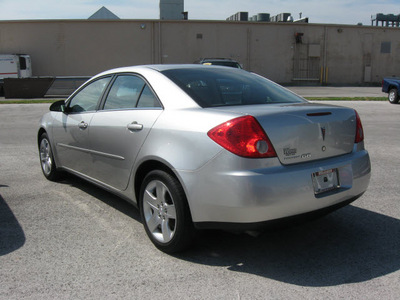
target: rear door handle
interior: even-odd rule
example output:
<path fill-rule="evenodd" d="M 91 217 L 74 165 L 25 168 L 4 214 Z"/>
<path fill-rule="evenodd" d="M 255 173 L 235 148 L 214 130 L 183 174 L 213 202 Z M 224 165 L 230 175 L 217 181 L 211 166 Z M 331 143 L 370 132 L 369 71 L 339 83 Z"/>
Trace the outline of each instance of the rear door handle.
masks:
<path fill-rule="evenodd" d="M 89 126 L 88 125 L 86 122 L 82 121 L 82 122 L 78 124 L 78 127 L 81 129 L 85 129 Z"/>
<path fill-rule="evenodd" d="M 135 120 L 135 122 L 133 122 L 127 125 L 128 130 L 133 131 L 139 131 L 143 129 L 143 125 L 142 124 L 138 124 Z"/>

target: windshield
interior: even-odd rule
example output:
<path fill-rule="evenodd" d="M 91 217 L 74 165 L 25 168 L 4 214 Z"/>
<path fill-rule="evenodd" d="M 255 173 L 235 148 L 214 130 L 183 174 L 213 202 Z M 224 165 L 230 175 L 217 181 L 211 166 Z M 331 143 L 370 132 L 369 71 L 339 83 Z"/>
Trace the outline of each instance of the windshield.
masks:
<path fill-rule="evenodd" d="M 193 69 L 184 68 L 180 69 L 165 70 L 161 72 L 170 79 L 188 94 L 199 105 L 204 108 L 208 107 L 242 105 L 268 104 L 277 103 L 296 103 L 305 102 L 305 100 L 274 83 L 260 76 L 242 70 L 221 68 L 201 68 Z"/>

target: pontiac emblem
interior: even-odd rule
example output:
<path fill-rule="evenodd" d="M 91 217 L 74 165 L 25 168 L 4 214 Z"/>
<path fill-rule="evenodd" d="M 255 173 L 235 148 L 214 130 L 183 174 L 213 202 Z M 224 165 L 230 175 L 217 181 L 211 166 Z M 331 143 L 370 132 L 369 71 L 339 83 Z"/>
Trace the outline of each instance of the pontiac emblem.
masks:
<path fill-rule="evenodd" d="M 285 156 L 292 156 L 296 155 L 297 151 L 297 150 L 298 149 L 294 148 L 286 147 L 288 148 L 284 148 L 283 151 Z"/>
<path fill-rule="evenodd" d="M 326 131 L 325 127 L 321 127 L 322 138 L 324 142 L 325 141 L 325 137 Z"/>

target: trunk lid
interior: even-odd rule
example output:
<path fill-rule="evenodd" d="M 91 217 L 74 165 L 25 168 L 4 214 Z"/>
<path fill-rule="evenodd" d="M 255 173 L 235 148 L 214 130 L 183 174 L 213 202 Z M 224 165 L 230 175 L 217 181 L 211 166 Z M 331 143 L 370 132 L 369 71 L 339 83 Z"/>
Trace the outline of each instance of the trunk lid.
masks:
<path fill-rule="evenodd" d="M 251 115 L 255 117 L 264 129 L 274 147 L 279 159 L 282 164 L 288 165 L 333 157 L 343 155 L 351 152 L 354 146 L 356 127 L 356 116 L 353 109 L 329 105 L 309 103 L 299 103 L 301 104 L 269 105 L 260 105 L 228 107 L 219 108 L 222 110 Z"/>

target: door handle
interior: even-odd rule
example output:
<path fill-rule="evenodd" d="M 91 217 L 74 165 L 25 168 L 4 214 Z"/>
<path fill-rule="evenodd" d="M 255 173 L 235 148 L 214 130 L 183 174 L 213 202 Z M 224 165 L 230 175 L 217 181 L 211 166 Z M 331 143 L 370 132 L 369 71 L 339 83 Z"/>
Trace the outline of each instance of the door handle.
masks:
<path fill-rule="evenodd" d="M 133 122 L 127 125 L 128 130 L 133 131 L 139 131 L 143 129 L 143 125 L 142 124 L 138 124 L 135 120 L 135 122 Z"/>
<path fill-rule="evenodd" d="M 86 122 L 82 121 L 82 122 L 78 124 L 78 127 L 81 129 L 85 129 L 89 126 L 88 125 Z"/>

